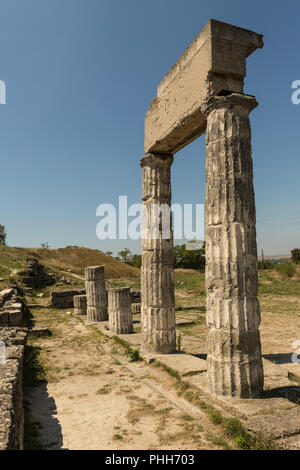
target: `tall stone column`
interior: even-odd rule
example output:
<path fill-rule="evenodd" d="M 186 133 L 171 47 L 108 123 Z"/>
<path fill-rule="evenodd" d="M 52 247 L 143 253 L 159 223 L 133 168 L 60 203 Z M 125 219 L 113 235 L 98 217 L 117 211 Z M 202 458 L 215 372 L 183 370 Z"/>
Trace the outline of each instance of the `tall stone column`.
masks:
<path fill-rule="evenodd" d="M 260 397 L 263 390 L 263 371 L 259 330 L 260 318 L 260 311 L 258 299 L 257 249 L 256 240 L 256 219 L 253 182 L 251 135 L 249 114 L 258 104 L 253 96 L 233 93 L 229 95 L 212 97 L 202 108 L 207 118 L 206 145 L 206 281 L 207 303 L 207 322 L 210 329 L 208 337 L 207 352 L 208 381 L 211 393 L 217 395 L 246 398 Z"/>
<path fill-rule="evenodd" d="M 142 192 L 143 206 L 142 262 L 141 277 L 141 290 L 142 294 L 141 311 L 141 318 L 143 338 L 143 350 L 147 352 L 170 353 L 176 351 L 174 280 L 172 219 L 170 209 L 171 197 L 170 168 L 173 162 L 173 155 L 147 154 L 141 161 L 143 184 Z"/>
<path fill-rule="evenodd" d="M 110 288 L 108 291 L 108 302 L 109 324 L 109 329 L 112 333 L 117 334 L 128 334 L 133 332 L 133 326 L 131 308 L 131 302 L 130 287 L 126 288 Z"/>
<path fill-rule="evenodd" d="M 105 274 L 103 266 L 98 266 L 94 267 L 87 267 L 85 270 L 85 277 L 87 301 L 87 322 L 99 322 L 108 320 L 107 307 L 107 297 L 105 285 Z"/>

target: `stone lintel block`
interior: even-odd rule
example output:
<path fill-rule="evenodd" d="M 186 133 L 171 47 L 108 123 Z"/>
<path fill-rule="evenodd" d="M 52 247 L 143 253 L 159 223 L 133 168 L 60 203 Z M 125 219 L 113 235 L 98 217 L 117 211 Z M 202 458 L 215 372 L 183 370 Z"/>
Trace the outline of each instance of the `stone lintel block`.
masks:
<path fill-rule="evenodd" d="M 206 124 L 206 119 L 201 109 L 202 104 L 210 97 L 225 91 L 243 93 L 243 81 L 246 74 L 246 58 L 258 48 L 263 48 L 263 40 L 261 35 L 251 31 L 211 19 L 160 83 L 157 90 L 157 97 L 153 99 L 146 115 L 145 128 L 145 152 L 157 152 L 173 154 L 205 132 Z"/>

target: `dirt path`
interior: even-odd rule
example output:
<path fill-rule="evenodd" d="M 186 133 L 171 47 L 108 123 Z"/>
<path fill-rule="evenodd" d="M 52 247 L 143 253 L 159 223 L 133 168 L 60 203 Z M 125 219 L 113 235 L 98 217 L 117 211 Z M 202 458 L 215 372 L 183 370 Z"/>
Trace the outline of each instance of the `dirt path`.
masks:
<path fill-rule="evenodd" d="M 32 308 L 35 320 L 46 323 L 53 333 L 51 338 L 30 339 L 31 346 L 41 348 L 40 357 L 46 371 L 47 380 L 36 386 L 27 387 L 25 399 L 29 406 L 31 416 L 38 428 L 43 449 L 204 449 L 224 448 L 224 444 L 220 436 L 220 430 L 209 421 L 206 414 L 179 397 L 171 385 L 171 378 L 164 372 L 142 362 L 128 363 L 121 347 L 78 319 L 63 312 L 46 308 Z"/>

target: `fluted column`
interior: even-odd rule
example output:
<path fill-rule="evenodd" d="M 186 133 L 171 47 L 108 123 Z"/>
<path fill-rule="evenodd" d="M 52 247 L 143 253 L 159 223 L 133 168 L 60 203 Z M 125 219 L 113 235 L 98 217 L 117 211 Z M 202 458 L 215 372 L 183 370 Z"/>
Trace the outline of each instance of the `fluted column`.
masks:
<path fill-rule="evenodd" d="M 170 168 L 173 162 L 173 155 L 147 154 L 141 161 L 143 184 L 142 192 L 143 206 L 142 262 L 141 275 L 141 318 L 143 338 L 143 350 L 149 352 L 170 353 L 176 351 L 175 311 L 174 288 L 173 247 L 172 220 L 170 208 L 171 198 Z"/>
<path fill-rule="evenodd" d="M 108 291 L 108 303 L 109 325 L 109 329 L 112 333 L 117 334 L 128 334 L 133 332 L 133 326 L 131 308 L 131 302 L 130 287 L 126 288 L 110 288 Z"/>
<path fill-rule="evenodd" d="M 247 398 L 253 398 L 261 396 L 263 388 L 263 372 L 259 329 L 260 319 L 260 311 L 258 299 L 257 249 L 256 240 L 256 220 L 253 181 L 251 137 L 249 114 L 257 105 L 255 98 L 248 95 L 233 94 L 226 96 L 211 97 L 202 109 L 207 117 L 206 146 L 206 281 L 207 303 L 207 322 L 210 329 L 207 344 L 208 379 L 211 394 Z"/>
<path fill-rule="evenodd" d="M 78 295 L 73 297 L 74 310 L 74 314 L 77 315 L 86 315 L 87 313 L 87 300 L 86 295 Z"/>
<path fill-rule="evenodd" d="M 103 321 L 108 320 L 107 307 L 107 297 L 105 285 L 105 274 L 103 266 L 98 266 L 94 267 L 87 267 L 85 270 L 85 277 L 87 301 L 87 322 L 99 322 Z"/>

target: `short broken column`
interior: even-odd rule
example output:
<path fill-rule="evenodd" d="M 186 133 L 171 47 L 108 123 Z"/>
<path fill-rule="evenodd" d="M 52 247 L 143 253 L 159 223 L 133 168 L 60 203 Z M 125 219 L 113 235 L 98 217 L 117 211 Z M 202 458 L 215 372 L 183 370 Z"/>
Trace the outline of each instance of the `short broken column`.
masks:
<path fill-rule="evenodd" d="M 256 241 L 256 220 L 253 181 L 251 137 L 249 114 L 258 104 L 253 96 L 233 93 L 226 96 L 216 96 L 209 99 L 203 109 L 207 117 L 206 152 L 206 280 L 207 302 L 207 323 L 210 329 L 207 344 L 208 380 L 211 394 L 244 398 L 255 398 L 262 396 L 263 386 L 263 371 L 259 330 L 260 312 L 258 298 L 257 248 Z"/>
<path fill-rule="evenodd" d="M 73 297 L 74 309 L 74 314 L 77 315 L 86 315 L 87 313 L 87 300 L 86 295 L 79 295 Z"/>
<path fill-rule="evenodd" d="M 103 266 L 98 266 L 94 267 L 87 267 L 85 270 L 87 305 L 87 322 L 99 322 L 108 320 L 107 307 L 107 302 L 105 282 L 105 274 Z"/>
<path fill-rule="evenodd" d="M 143 180 L 142 196 L 143 200 L 142 264 L 141 273 L 141 289 L 142 293 L 141 316 L 143 339 L 142 349 L 146 352 L 171 353 L 176 350 L 175 309 L 174 282 L 173 248 L 172 218 L 170 209 L 171 201 L 171 191 L 170 170 L 174 156 L 148 153 L 141 161 Z"/>
<path fill-rule="evenodd" d="M 108 302 L 109 324 L 109 329 L 111 333 L 118 334 L 128 334 L 133 332 L 133 326 L 131 308 L 131 301 L 130 288 L 110 288 L 108 291 Z"/>

